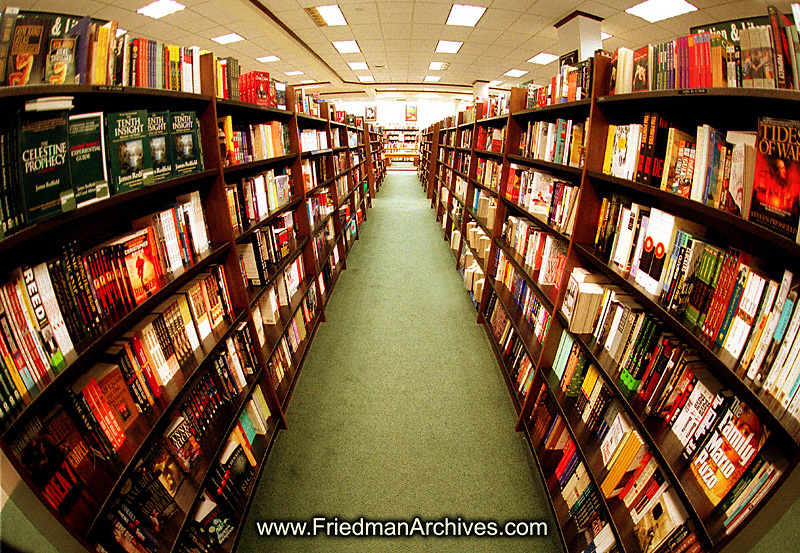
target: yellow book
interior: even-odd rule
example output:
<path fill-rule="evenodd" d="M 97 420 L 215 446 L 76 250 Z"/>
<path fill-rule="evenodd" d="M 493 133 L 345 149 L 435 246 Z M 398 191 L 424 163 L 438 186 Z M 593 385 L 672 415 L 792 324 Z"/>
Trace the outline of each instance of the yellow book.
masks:
<path fill-rule="evenodd" d="M 97 35 L 97 41 L 94 53 L 95 57 L 95 65 L 94 63 L 95 75 L 94 80 L 95 84 L 105 84 L 106 80 L 108 55 L 109 33 L 110 28 L 106 25 L 98 26 Z"/>
<path fill-rule="evenodd" d="M 616 125 L 609 125 L 604 159 L 602 172 L 605 174 L 611 174 L 611 168 L 613 147 L 615 135 Z"/>
<path fill-rule="evenodd" d="M 635 430 L 631 430 L 628 435 L 615 454 L 615 457 L 609 466 L 609 472 L 601 485 L 601 490 L 606 498 L 612 497 L 619 492 L 619 485 L 627 472 L 636 466 L 647 450 L 642 439 L 640 434 Z"/>

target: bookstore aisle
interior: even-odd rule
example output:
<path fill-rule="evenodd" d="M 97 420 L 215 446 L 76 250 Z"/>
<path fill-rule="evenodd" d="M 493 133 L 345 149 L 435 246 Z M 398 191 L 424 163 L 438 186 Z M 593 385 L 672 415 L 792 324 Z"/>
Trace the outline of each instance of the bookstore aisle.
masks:
<path fill-rule="evenodd" d="M 414 173 L 389 172 L 326 310 L 327 321 L 317 333 L 287 413 L 288 430 L 280 433 L 268 459 L 237 549 L 240 553 L 260 551 L 303 552 L 371 551 L 554 552 L 561 550 L 543 487 L 522 434 L 514 432 L 516 415 L 491 349 L 457 271 L 453 270 L 454 260 L 432 216 Z M 332 538 L 328 537 L 272 538 L 259 536 L 256 522 L 275 520 L 310 521 L 315 515 L 349 521 L 358 519 L 385 520 L 441 519 L 445 517 L 478 520 L 545 520 L 552 531 L 545 537 L 515 538 Z"/>

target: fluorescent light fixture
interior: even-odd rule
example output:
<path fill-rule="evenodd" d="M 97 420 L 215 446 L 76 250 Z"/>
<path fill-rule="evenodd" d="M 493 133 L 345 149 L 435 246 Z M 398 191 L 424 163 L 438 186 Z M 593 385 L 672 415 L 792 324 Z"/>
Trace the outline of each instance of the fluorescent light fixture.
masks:
<path fill-rule="evenodd" d="M 316 82 L 315 80 L 311 79 L 308 79 L 304 80 L 300 80 L 299 83 L 304 84 L 308 84 Z"/>
<path fill-rule="evenodd" d="M 395 87 L 389 87 L 384 89 L 386 91 L 394 91 L 399 90 Z"/>
<path fill-rule="evenodd" d="M 339 26 L 348 25 L 338 5 L 334 4 L 335 5 L 316 6 L 316 10 L 328 26 Z"/>
<path fill-rule="evenodd" d="M 542 65 L 546 65 L 558 59 L 558 56 L 544 52 L 540 52 L 540 53 L 533 57 L 527 60 L 528 63 L 534 63 Z"/>
<path fill-rule="evenodd" d="M 332 44 L 337 50 L 340 54 L 355 53 L 360 53 L 361 51 L 356 41 L 351 39 L 350 41 L 333 41 Z"/>
<path fill-rule="evenodd" d="M 359 75 L 358 78 L 361 82 L 374 82 L 375 80 L 373 76 L 371 75 Z"/>
<path fill-rule="evenodd" d="M 268 63 L 278 61 L 280 61 L 280 58 L 274 55 L 270 55 L 268 56 L 267 56 L 256 58 L 256 61 L 258 61 L 262 63 Z"/>
<path fill-rule="evenodd" d="M 242 41 L 246 39 L 236 33 L 231 33 L 219 36 L 210 39 L 220 44 L 227 44 Z"/>
<path fill-rule="evenodd" d="M 464 5 L 458 4 L 453 4 L 445 25 L 461 26 L 474 27 L 482 16 L 486 9 L 485 7 L 479 6 Z"/>
<path fill-rule="evenodd" d="M 435 75 L 429 75 L 424 77 L 424 82 L 438 82 L 441 78 L 441 76 Z"/>
<path fill-rule="evenodd" d="M 119 37 L 127 33 L 128 32 L 126 29 L 118 28 L 116 32 L 116 37 Z"/>
<path fill-rule="evenodd" d="M 494 81 L 490 81 L 488 84 L 489 87 L 497 87 L 501 85 L 503 81 L 499 80 L 492 80 Z"/>
<path fill-rule="evenodd" d="M 458 52 L 460 48 L 463 44 L 463 42 L 439 40 L 435 51 L 438 53 L 452 53 L 454 54 Z"/>
<path fill-rule="evenodd" d="M 368 66 L 366 62 L 348 62 L 350 69 L 355 71 L 360 70 L 369 70 Z"/>
<path fill-rule="evenodd" d="M 603 32 L 601 32 L 601 40 L 605 40 L 614 36 L 609 33 Z"/>
<path fill-rule="evenodd" d="M 685 0 L 647 0 L 625 10 L 626 12 L 646 20 L 651 23 L 653 23 L 697 10 L 698 8 Z"/>
<path fill-rule="evenodd" d="M 138 9 L 137 13 L 156 19 L 158 19 L 184 9 L 185 6 L 173 0 L 157 0 L 149 4 Z"/>
<path fill-rule="evenodd" d="M 503 75 L 514 78 L 519 77 L 520 77 L 528 73 L 528 71 L 521 70 L 517 69 L 513 69 L 508 71 Z"/>
<path fill-rule="evenodd" d="M 428 69 L 434 71 L 443 70 L 445 65 L 445 62 L 430 62 L 429 67 Z"/>
<path fill-rule="evenodd" d="M 302 75 L 305 73 L 303 72 L 298 70 L 295 70 L 291 71 L 285 72 L 285 75 L 290 76 L 295 76 Z"/>

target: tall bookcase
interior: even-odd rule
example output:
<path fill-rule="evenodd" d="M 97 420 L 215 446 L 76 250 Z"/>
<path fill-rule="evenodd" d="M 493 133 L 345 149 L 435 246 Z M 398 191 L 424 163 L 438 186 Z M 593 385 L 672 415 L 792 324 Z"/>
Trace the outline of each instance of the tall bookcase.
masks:
<path fill-rule="evenodd" d="M 583 551 L 588 542 L 587 533 L 577 528 L 555 473 L 563 452 L 548 447 L 536 420 L 542 416 L 542 397 L 552 412 L 559 414 L 596 491 L 608 473 L 600 451 L 601 442 L 575 409 L 576 398 L 567 396 L 553 367 L 562 334 L 570 325 L 561 310 L 569 277 L 574 267 L 583 267 L 605 276 L 696 352 L 717 380 L 748 405 L 771 434 L 765 447 L 787 465 L 776 485 L 739 526 L 727 535 L 722 521 L 726 516 L 711 504 L 685 461 L 681 461 L 682 445 L 662 420 L 646 416 L 618 377 L 617 364 L 590 334 L 569 334 L 599 372 L 599 379 L 632 422 L 686 512 L 688 525 L 704 551 L 745 551 L 797 498 L 798 424 L 777 403 L 741 374 L 736 361 L 667 309 L 625 273 L 615 268 L 593 247 L 603 199 L 614 193 L 704 226 L 706 238 L 713 244 L 735 248 L 764 260 L 773 278 L 786 268 L 796 274 L 800 263 L 800 246 L 770 230 L 708 206 L 634 181 L 612 177 L 602 172 L 609 126 L 641 122 L 645 113 L 657 112 L 679 127 L 689 129 L 707 123 L 718 129 L 755 130 L 760 116 L 795 119 L 800 94 L 784 90 L 704 89 L 608 95 L 610 57 L 599 52 L 594 58 L 593 86 L 587 99 L 527 109 L 524 89 L 512 89 L 509 114 L 470 122 L 445 120 L 423 131 L 423 149 L 429 144 L 432 154 L 422 157 L 419 178 L 432 200 L 432 208 L 457 259 L 456 267 L 463 272 L 466 252 L 478 263 L 486 279 L 480 294 L 474 296 L 478 317 L 494 350 L 518 414 L 517 430 L 525 433 L 543 479 L 565 549 L 571 553 Z M 573 234 L 566 234 L 544 216 L 531 213 L 510 199 L 509 174 L 511 167 L 543 171 L 580 188 Z M 583 165 L 557 164 L 520 155 L 520 137 L 531 121 L 555 122 L 559 119 L 587 122 Z M 504 233 L 509 215 L 520 218 L 559 242 L 566 251 L 565 264 L 555 285 L 539 285 L 539 271 L 532 271 L 506 241 Z M 641 553 L 629 511 L 619 498 L 598 493 L 600 517 L 607 522 L 619 551 Z M 533 366 L 533 383 L 527 396 L 520 392 L 519 368 L 493 330 L 490 319 L 494 310 L 501 310 L 516 335 L 519 357 L 528 356 Z M 530 301 L 541 311 L 543 323 L 522 310 L 521 301 L 493 277 L 500 252 L 532 294 Z M 479 129 L 504 129 L 504 140 L 499 153 L 476 148 Z M 491 240 L 487 249 L 474 247 L 467 240 L 468 226 L 473 221 Z M 456 216 L 453 206 L 463 202 L 455 186 L 456 178 L 467 178 L 463 217 Z M 494 207 L 491 222 L 477 215 L 477 199 Z M 498 163 L 496 178 L 488 177 L 485 164 L 479 174 L 478 163 Z M 469 172 L 462 171 L 457 158 L 449 157 L 461 153 L 470 157 Z M 459 145 L 466 130 L 472 130 L 470 148 L 462 150 Z M 671 552 L 673 544 L 658 549 Z"/>
<path fill-rule="evenodd" d="M 386 163 L 384 157 L 384 149 L 381 137 L 381 131 L 371 124 L 368 124 L 364 130 L 364 136 L 365 154 L 369 160 L 367 169 L 368 173 L 369 196 L 370 200 L 375 197 L 376 192 L 378 191 L 386 173 Z"/>
<path fill-rule="evenodd" d="M 233 533 L 215 550 L 232 551 L 274 438 L 286 425 L 284 414 L 317 327 L 325 320 L 324 311 L 369 206 L 368 151 L 365 146 L 365 129 L 331 123 L 329 104 L 321 103 L 321 119 L 297 113 L 293 88 L 287 90 L 287 110 L 261 107 L 243 102 L 216 98 L 214 59 L 210 53 L 201 57 L 201 95 L 130 87 L 80 86 L 32 86 L 0 89 L 0 99 L 7 113 L 16 113 L 28 100 L 48 96 L 74 96 L 74 113 L 128 109 L 195 111 L 199 120 L 205 170 L 118 195 L 28 227 L 0 241 L 0 264 L 6 273 L 22 265 L 33 265 L 61 254 L 63 246 L 74 239 L 82 252 L 131 230 L 131 221 L 165 205 L 174 204 L 178 196 L 198 191 L 202 199 L 211 247 L 190 266 L 173 272 L 153 295 L 122 317 L 108 322 L 90 342 L 78 345 L 76 358 L 21 411 L 4 421 L 0 447 L 32 491 L 53 517 L 87 550 L 121 551 L 108 518 L 116 499 L 138 469 L 138 463 L 158 443 L 173 418 L 214 372 L 215 354 L 225 349 L 226 340 L 245 324 L 255 342 L 252 348 L 257 364 L 239 393 L 217 411 L 199 441 L 202 453 L 186 475 L 174 499 L 179 509 L 164 525 L 153 548 L 161 552 L 180 551 L 191 541 L 189 528 L 204 491 L 214 479 L 214 467 L 256 386 L 262 388 L 270 413 L 266 433 L 255 436 L 250 449 L 256 461 L 254 477 L 230 510 Z M 117 456 L 93 474 L 81 474 L 81 493 L 68 504 L 54 509 L 31 473 L 15 454 L 12 445 L 35 419 L 45 416 L 53 405 L 66 403 L 65 391 L 101 359 L 104 352 L 163 302 L 197 276 L 218 265 L 224 269 L 230 300 L 230 313 L 200 345 L 161 391 L 159 400 L 128 429 Z M 261 219 L 234 231 L 226 191 L 241 179 L 286 166 L 291 170 L 291 201 Z M 224 165 L 218 137 L 218 118 L 227 117 L 246 125 L 279 121 L 288 127 L 289 154 L 242 164 Z M 271 268 L 261 286 L 248 286 L 243 280 L 238 247 L 287 213 L 292 213 L 297 237 L 292 252 Z M 252 316 L 260 301 L 286 268 L 300 259 L 306 275 L 288 304 L 280 307 L 275 324 L 266 325 Z M 321 156 L 328 175 L 333 175 L 333 155 L 341 155 L 343 169 L 313 190 L 306 190 L 302 172 L 302 160 Z M 301 153 L 298 131 L 306 128 L 322 130 L 330 145 L 332 132 L 341 132 L 345 140 L 342 147 Z M 309 197 L 322 190 L 331 192 L 332 210 L 327 219 L 311 228 L 307 208 Z M 291 362 L 282 375 L 275 374 L 273 358 L 287 333 L 297 332 L 297 319 L 304 325 L 301 337 L 291 348 Z M 37 526 L 47 527 L 48 522 L 36 520 Z"/>

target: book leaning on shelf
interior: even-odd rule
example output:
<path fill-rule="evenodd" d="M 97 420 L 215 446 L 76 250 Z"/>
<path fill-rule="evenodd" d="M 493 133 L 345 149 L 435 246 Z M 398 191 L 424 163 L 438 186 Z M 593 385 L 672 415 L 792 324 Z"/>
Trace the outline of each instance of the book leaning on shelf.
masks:
<path fill-rule="evenodd" d="M 292 190 L 291 169 L 287 167 L 282 169 L 271 169 L 266 172 L 247 177 L 243 177 L 235 184 L 226 186 L 226 194 L 231 217 L 231 222 L 235 232 L 245 231 L 251 225 L 276 212 L 292 199 Z"/>
<path fill-rule="evenodd" d="M 199 131 L 195 112 L 156 113 L 153 123 L 159 118 L 162 122 L 161 132 L 154 132 L 153 143 L 148 134 L 147 111 L 106 114 L 99 112 L 71 114 L 65 109 L 51 109 L 47 102 L 35 100 L 27 103 L 26 108 L 15 117 L 11 127 L 0 134 L 0 146 L 3 150 L 2 176 L 8 184 L 1 197 L 2 235 L 9 234 L 27 226 L 107 198 L 111 195 L 129 191 L 155 182 L 151 152 L 151 143 L 158 152 L 159 180 L 203 170 Z M 68 108 L 72 106 L 72 97 L 64 97 Z"/>

